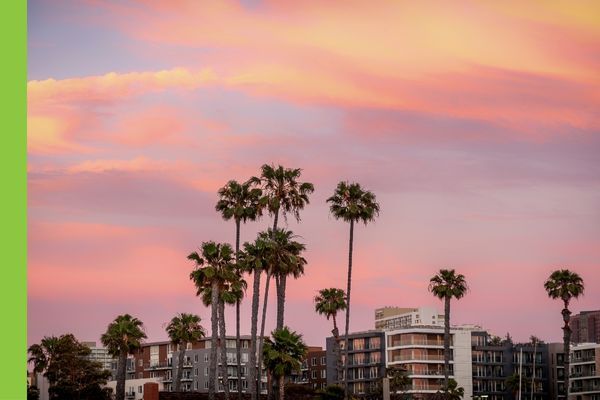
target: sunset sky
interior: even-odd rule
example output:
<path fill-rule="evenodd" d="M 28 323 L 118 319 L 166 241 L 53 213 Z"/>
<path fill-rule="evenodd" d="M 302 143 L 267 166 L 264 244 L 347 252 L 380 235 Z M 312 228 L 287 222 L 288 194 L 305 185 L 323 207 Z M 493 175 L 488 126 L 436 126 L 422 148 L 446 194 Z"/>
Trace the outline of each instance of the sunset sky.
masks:
<path fill-rule="evenodd" d="M 587 283 L 584 297 L 571 303 L 573 312 L 600 307 L 600 1 L 555 2 L 491 1 L 376 1 L 325 2 L 321 1 L 28 1 L 28 343 L 35 343 L 43 336 L 71 332 L 82 340 L 96 340 L 117 314 L 130 313 L 144 321 L 150 341 L 165 340 L 164 325 L 178 312 L 197 312 L 209 328 L 210 313 L 197 298 L 189 274 L 194 267 L 185 257 L 205 240 L 234 242 L 234 222 L 224 221 L 214 210 L 217 189 L 231 179 L 245 181 L 266 162 L 303 169 L 302 179 L 316 185 L 300 224 L 291 218 L 287 224 L 307 247 L 305 277 L 288 283 L 286 323 L 303 334 L 309 345 L 324 345 L 332 324 L 314 313 L 312 298 L 321 287 L 346 287 L 348 225 L 331 217 L 325 201 L 340 180 L 355 181 L 375 193 L 382 209 L 376 222 L 355 230 L 351 331 L 373 328 L 374 309 L 383 306 L 436 306 L 442 312 L 444 307 L 427 291 L 428 280 L 442 267 L 453 267 L 465 275 L 471 289 L 465 298 L 453 304 L 452 323 L 478 324 L 501 336 L 509 331 L 516 340 L 526 340 L 532 333 L 547 341 L 561 341 L 561 303 L 548 299 L 542 284 L 554 268 L 567 267 L 579 273 Z M 272 221 L 268 217 L 242 226 L 242 241 L 250 241 Z M 243 302 L 242 333 L 250 333 L 249 301 Z M 275 326 L 275 306 L 272 302 L 267 331 Z M 228 332 L 234 334 L 234 311 L 229 309 Z"/>

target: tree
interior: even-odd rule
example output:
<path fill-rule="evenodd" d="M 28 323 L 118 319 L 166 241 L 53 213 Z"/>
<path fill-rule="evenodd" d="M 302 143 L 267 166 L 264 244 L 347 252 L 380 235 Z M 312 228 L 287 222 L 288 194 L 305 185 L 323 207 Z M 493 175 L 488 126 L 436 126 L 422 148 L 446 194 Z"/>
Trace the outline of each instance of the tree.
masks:
<path fill-rule="evenodd" d="M 186 349 L 188 343 L 195 343 L 205 336 L 205 330 L 200 324 L 201 319 L 198 315 L 185 313 L 180 313 L 171 319 L 170 323 L 167 325 L 166 330 L 171 341 L 171 343 L 179 348 L 177 375 L 175 379 L 174 391 L 179 392 L 181 389 L 181 382 Z"/>
<path fill-rule="evenodd" d="M 114 357 L 118 357 L 117 372 L 116 378 L 117 382 L 116 389 L 116 400 L 124 400 L 125 394 L 126 369 L 127 355 L 140 348 L 143 340 L 147 338 L 144 329 L 142 321 L 128 314 L 116 316 L 114 321 L 109 324 L 106 331 L 101 337 L 101 342 L 107 348 L 108 353 Z"/>
<path fill-rule="evenodd" d="M 318 391 L 318 398 L 321 400 L 340 400 L 344 399 L 344 390 L 341 386 L 335 385 L 329 385 L 326 387 Z"/>
<path fill-rule="evenodd" d="M 264 204 L 261 204 L 262 190 L 258 188 L 254 187 L 253 183 L 249 181 L 241 184 L 234 180 L 232 180 L 218 190 L 219 200 L 216 205 L 216 211 L 220 212 L 224 220 L 234 219 L 236 227 L 236 240 L 235 244 L 236 258 L 236 266 L 240 272 L 238 264 L 239 262 L 240 244 L 240 226 L 242 222 L 253 221 L 257 219 L 261 214 Z M 238 399 L 241 400 L 242 396 L 241 391 L 242 382 L 240 373 L 241 369 L 240 317 L 240 304 L 243 297 L 239 297 L 236 302 L 236 347 L 238 378 L 237 377 L 238 391 Z"/>
<path fill-rule="evenodd" d="M 265 203 L 269 214 L 273 216 L 273 228 L 272 233 L 276 231 L 278 227 L 279 212 L 281 211 L 287 222 L 287 214 L 292 214 L 298 222 L 300 219 L 300 212 L 309 202 L 309 195 L 314 192 L 314 187 L 312 183 L 304 182 L 298 182 L 302 170 L 298 168 L 296 169 L 285 168 L 280 165 L 276 166 L 265 164 L 261 168 L 261 176 L 251 178 L 250 182 L 261 185 L 264 195 L 263 205 Z M 285 296 L 287 275 L 275 276 L 276 281 L 277 301 L 277 329 L 281 329 L 284 324 L 284 318 Z M 270 284 L 267 277 L 267 285 Z"/>
<path fill-rule="evenodd" d="M 339 330 L 337 326 L 336 318 L 338 312 L 345 310 L 347 306 L 345 293 L 342 289 L 332 288 L 321 289 L 318 295 L 314 297 L 315 306 L 315 310 L 318 314 L 326 316 L 327 320 L 332 319 L 333 323 L 333 328 L 332 332 L 335 341 L 334 348 L 334 352 L 336 359 L 336 370 L 338 382 L 340 380 L 342 367 L 340 345 L 340 339 Z"/>
<path fill-rule="evenodd" d="M 506 387 L 514 397 L 519 390 L 520 384 L 520 376 L 518 372 L 514 372 L 511 376 L 507 377 L 505 381 Z"/>
<path fill-rule="evenodd" d="M 569 394 L 569 365 L 571 329 L 569 325 L 571 313 L 569 309 L 570 302 L 573 298 L 577 298 L 583 294 L 584 290 L 584 285 L 583 280 L 578 274 L 567 269 L 561 269 L 553 272 L 544 284 L 544 287 L 549 297 L 553 299 L 559 299 L 563 301 L 563 309 L 561 313 L 564 321 L 563 332 L 564 371 L 565 371 L 564 382 L 567 398 Z"/>
<path fill-rule="evenodd" d="M 354 224 L 361 221 L 366 225 L 373 220 L 379 215 L 380 207 L 376 201 L 376 197 L 372 192 L 362 189 L 359 183 L 339 182 L 334 192 L 334 195 L 326 200 L 330 205 L 330 211 L 335 219 L 340 219 L 350 224 L 347 283 L 346 298 L 347 303 L 345 327 L 345 359 L 348 360 L 348 340 L 350 316 L 351 296 L 352 266 Z M 345 398 L 348 398 L 348 388 L 347 379 L 344 379 Z M 346 360 L 344 371 L 344 377 L 347 377 L 348 371 L 348 364 Z"/>
<path fill-rule="evenodd" d="M 264 362 L 267 370 L 273 378 L 279 381 L 279 400 L 284 400 L 285 390 L 285 377 L 290 375 L 294 371 L 300 370 L 302 360 L 306 355 L 308 348 L 302 339 L 302 335 L 292 331 L 287 327 L 281 329 L 277 329 L 272 332 L 272 338 L 267 338 L 263 351 Z"/>
<path fill-rule="evenodd" d="M 266 260 L 267 282 L 271 276 L 281 277 L 288 274 L 297 277 L 303 274 L 306 261 L 300 254 L 306 249 L 304 245 L 293 240 L 295 237 L 292 231 L 282 229 L 270 230 L 261 234 L 266 243 Z M 261 370 L 262 362 L 264 330 L 266 319 L 266 315 L 268 300 L 268 284 L 265 288 L 259 345 L 259 357 L 258 361 L 259 373 Z M 272 382 L 274 388 L 278 382 Z"/>
<path fill-rule="evenodd" d="M 253 275 L 253 290 L 251 310 L 251 338 L 249 359 L 248 366 L 248 390 L 253 400 L 257 400 L 256 399 L 260 390 L 260 384 L 257 384 L 257 362 L 256 358 L 257 348 L 257 337 L 258 317 L 260 294 L 260 278 L 263 270 L 267 270 L 268 257 L 268 233 L 263 232 L 257 237 L 253 243 L 248 242 L 244 243 L 244 250 L 240 255 L 241 264 L 245 271 Z"/>
<path fill-rule="evenodd" d="M 49 399 L 80 400 L 110 400 L 110 389 L 102 389 L 110 376 L 110 371 L 103 370 L 101 364 L 90 360 L 91 351 L 89 347 L 81 343 L 71 334 L 66 334 L 58 337 L 52 336 L 43 338 L 40 344 L 35 344 L 29 347 L 28 351 L 30 355 L 28 361 L 34 364 L 34 373 L 42 373 L 49 383 Z M 34 386 L 28 386 L 27 396 L 32 399 L 39 398 L 39 389 Z"/>
<path fill-rule="evenodd" d="M 460 299 L 467 293 L 468 287 L 464 275 L 460 274 L 456 274 L 454 269 L 441 269 L 438 274 L 430 279 L 429 290 L 436 297 L 444 301 L 445 316 L 444 333 L 444 387 L 445 391 L 449 391 L 449 369 L 451 353 L 450 352 L 450 303 L 452 298 Z"/>
<path fill-rule="evenodd" d="M 407 370 L 401 367 L 391 367 L 386 369 L 385 374 L 385 378 L 389 379 L 389 390 L 391 399 L 401 399 L 405 397 L 405 393 L 411 384 L 411 380 L 407 374 Z M 370 387 L 364 397 L 367 400 L 379 400 L 383 398 L 383 377 L 377 381 L 375 385 Z"/>
<path fill-rule="evenodd" d="M 233 271 L 233 251 L 230 245 L 226 243 L 217 243 L 211 241 L 207 242 L 203 242 L 201 246 L 201 254 L 194 252 L 188 255 L 188 259 L 195 262 L 196 268 L 190 273 L 190 279 L 193 280 L 197 290 L 197 295 L 202 296 L 210 290 L 211 322 L 211 346 L 209 370 L 209 381 L 208 385 L 209 393 L 209 399 L 214 400 L 216 391 L 218 330 L 219 319 L 220 289 L 226 285 L 226 282 L 232 279 Z M 223 378 L 225 387 L 227 378 L 226 372 Z M 224 388 L 226 396 L 228 395 L 228 386 Z M 222 346 L 226 345 L 222 342 Z"/>
<path fill-rule="evenodd" d="M 448 384 L 445 390 L 439 391 L 432 396 L 431 400 L 461 400 L 464 396 L 464 388 L 458 386 L 457 381 L 453 379 L 449 379 Z"/>

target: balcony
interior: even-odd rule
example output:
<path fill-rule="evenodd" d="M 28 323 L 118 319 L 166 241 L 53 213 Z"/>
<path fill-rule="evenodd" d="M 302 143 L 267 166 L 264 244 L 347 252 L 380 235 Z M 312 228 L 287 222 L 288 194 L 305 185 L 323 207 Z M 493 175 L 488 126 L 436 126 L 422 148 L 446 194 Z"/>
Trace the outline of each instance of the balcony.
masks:
<path fill-rule="evenodd" d="M 414 384 L 408 388 L 410 389 L 408 390 L 417 391 L 436 391 L 441 390 L 443 385 L 439 384 Z"/>
<path fill-rule="evenodd" d="M 406 346 L 439 346 L 443 347 L 444 345 L 443 340 L 419 339 L 403 339 L 399 340 L 391 340 L 391 347 Z M 450 343 L 451 348 L 453 343 Z"/>
<path fill-rule="evenodd" d="M 145 371 L 150 371 L 163 370 L 172 369 L 172 365 L 168 365 L 170 364 L 166 362 L 161 362 L 152 364 L 147 363 L 143 366 Z"/>
<path fill-rule="evenodd" d="M 418 354 L 414 355 L 396 355 L 391 358 L 390 362 L 409 361 L 444 361 L 444 355 Z M 453 363 L 453 359 L 451 357 L 450 362 Z"/>

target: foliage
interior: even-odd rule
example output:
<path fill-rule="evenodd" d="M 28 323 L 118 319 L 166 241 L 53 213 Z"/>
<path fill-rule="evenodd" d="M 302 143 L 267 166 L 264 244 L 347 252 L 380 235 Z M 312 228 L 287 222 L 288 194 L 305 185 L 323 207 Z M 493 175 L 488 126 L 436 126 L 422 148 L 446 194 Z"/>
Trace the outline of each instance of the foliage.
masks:
<path fill-rule="evenodd" d="M 27 389 L 27 400 L 39 400 L 40 393 L 39 389 L 35 386 L 28 386 Z"/>
<path fill-rule="evenodd" d="M 286 326 L 281 329 L 272 332 L 272 337 L 265 340 L 263 351 L 263 355 L 264 363 L 267 369 L 274 377 L 278 378 L 282 376 L 289 376 L 294 371 L 298 371 L 301 366 L 301 361 L 305 356 L 308 349 L 306 345 L 302 339 L 302 335 L 292 331 Z"/>
<path fill-rule="evenodd" d="M 371 192 L 362 189 L 359 183 L 340 182 L 334 191 L 334 195 L 326 200 L 330 205 L 330 211 L 335 219 L 341 219 L 346 222 L 355 222 L 362 221 L 365 225 L 379 215 L 380 207 L 376 200 L 375 195 Z"/>
<path fill-rule="evenodd" d="M 330 385 L 318 391 L 318 398 L 321 400 L 340 400 L 344 399 L 344 388 L 340 386 L 336 385 Z"/>
<path fill-rule="evenodd" d="M 110 323 L 106 331 L 101 337 L 101 341 L 107 349 L 109 354 L 115 357 L 120 355 L 121 352 L 130 353 L 140 348 L 143 340 L 147 337 L 143 329 L 143 325 L 142 321 L 128 314 L 116 316 L 114 321 Z"/>
<path fill-rule="evenodd" d="M 450 378 L 448 382 L 448 390 L 444 391 L 439 391 L 431 396 L 428 400 L 461 400 L 464 396 L 464 388 L 458 386 L 458 384 L 455 379 Z"/>
<path fill-rule="evenodd" d="M 29 347 L 28 351 L 30 355 L 28 361 L 33 363 L 35 373 L 41 373 L 48 379 L 50 399 L 74 399 L 101 400 L 108 399 L 110 393 L 102 388 L 110 377 L 110 372 L 102 369 L 101 363 L 92 361 L 88 358 L 91 352 L 89 347 L 81 343 L 71 334 L 67 334 L 57 337 L 44 337 L 40 344 L 35 344 Z M 28 391 L 28 398 L 36 398 L 36 392 L 37 388 L 31 387 Z M 37 395 L 39 396 L 39 389 Z"/>
<path fill-rule="evenodd" d="M 246 222 L 247 220 L 254 221 L 261 215 L 262 206 L 261 205 L 262 190 L 253 186 L 252 182 L 246 182 L 241 184 L 234 180 L 230 180 L 227 184 L 218 190 L 219 199 L 214 209 L 222 214 L 223 219 L 228 220 L 233 219 L 236 221 Z"/>
<path fill-rule="evenodd" d="M 346 298 L 344 290 L 336 288 L 329 288 L 325 289 L 321 289 L 318 294 L 314 299 L 316 312 L 321 315 L 325 315 L 328 320 L 333 317 L 334 321 L 338 312 L 346 309 L 347 305 Z"/>
<path fill-rule="evenodd" d="M 549 297 L 553 299 L 562 299 L 567 309 L 569 303 L 572 298 L 577 298 L 584 293 L 583 279 L 576 273 L 563 268 L 562 270 L 555 270 L 544 284 L 544 288 L 545 288 Z"/>
<path fill-rule="evenodd" d="M 185 313 L 180 313 L 171 319 L 170 323 L 167 325 L 166 330 L 170 339 L 173 344 L 178 345 L 182 343 L 193 343 L 198 342 L 201 338 L 205 336 L 205 329 L 200 324 L 201 318 L 197 315 Z"/>
<path fill-rule="evenodd" d="M 442 269 L 435 276 L 430 279 L 429 291 L 442 300 L 448 298 L 453 298 L 460 299 L 465 295 L 468 289 L 464 275 L 460 274 L 456 274 L 454 269 Z"/>

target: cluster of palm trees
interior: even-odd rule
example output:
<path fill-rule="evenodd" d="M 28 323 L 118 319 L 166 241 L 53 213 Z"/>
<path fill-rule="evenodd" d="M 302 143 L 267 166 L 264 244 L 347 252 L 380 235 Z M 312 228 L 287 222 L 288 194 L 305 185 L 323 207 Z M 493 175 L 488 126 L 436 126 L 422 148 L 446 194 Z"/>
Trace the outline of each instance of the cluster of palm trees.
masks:
<path fill-rule="evenodd" d="M 281 216 L 286 221 L 290 214 L 300 223 L 300 213 L 308 203 L 315 186 L 307 182 L 300 182 L 301 170 L 265 164 L 261 167 L 260 176 L 252 177 L 243 183 L 232 180 L 218 190 L 219 199 L 215 207 L 225 221 L 235 221 L 235 250 L 227 243 L 203 242 L 198 250 L 189 254 L 188 259 L 194 262 L 195 267 L 190 276 L 204 305 L 211 307 L 211 347 L 209 369 L 209 399 L 214 400 L 217 389 L 217 352 L 221 350 L 221 376 L 225 398 L 230 399 L 225 346 L 225 305 L 236 305 L 237 398 L 241 400 L 241 387 L 240 304 L 247 288 L 245 275 L 252 275 L 251 336 L 249 360 L 247 364 L 248 390 L 253 400 L 259 399 L 264 365 L 270 375 L 274 394 L 278 383 L 280 398 L 284 395 L 283 377 L 298 367 L 306 349 L 300 335 L 289 330 L 284 324 L 287 277 L 296 279 L 303 275 L 307 262 L 303 255 L 306 249 L 293 232 L 278 226 Z M 349 398 L 348 386 L 345 378 L 348 374 L 348 362 L 342 362 L 340 333 L 337 324 L 337 313 L 345 310 L 344 359 L 348 360 L 352 273 L 352 263 L 355 223 L 370 223 L 379 215 L 380 207 L 373 193 L 364 189 L 357 183 L 340 182 L 327 202 L 334 218 L 349 223 L 348 267 L 346 291 L 336 288 L 322 289 L 314 299 L 316 312 L 332 319 L 338 382 L 344 382 L 345 399 Z M 140 320 L 124 314 L 111 323 L 101 340 L 112 354 L 119 358 L 117 393 L 118 400 L 124 397 L 125 364 L 128 352 L 139 347 L 140 341 L 145 338 Z M 444 302 L 445 316 L 444 339 L 444 390 L 449 391 L 450 329 L 450 301 L 464 297 L 468 289 L 465 277 L 451 269 L 442 269 L 430 280 L 429 291 Z M 583 282 L 578 275 L 567 270 L 553 272 L 545 285 L 550 297 L 563 299 L 565 354 L 568 354 L 570 337 L 568 304 L 571 299 L 583 293 Z M 175 382 L 175 390 L 179 390 L 183 358 L 187 343 L 196 341 L 205 334 L 197 315 L 180 314 L 172 320 L 167 329 L 172 342 L 180 347 L 178 372 Z M 240 249 L 241 224 L 256 220 L 266 212 L 272 217 L 272 226 L 258 234 L 254 241 L 245 242 Z M 263 341 L 270 283 L 271 279 L 275 281 L 277 301 L 277 323 L 271 339 Z M 261 277 L 265 274 L 260 332 L 258 334 L 258 316 L 261 299 Z"/>

